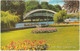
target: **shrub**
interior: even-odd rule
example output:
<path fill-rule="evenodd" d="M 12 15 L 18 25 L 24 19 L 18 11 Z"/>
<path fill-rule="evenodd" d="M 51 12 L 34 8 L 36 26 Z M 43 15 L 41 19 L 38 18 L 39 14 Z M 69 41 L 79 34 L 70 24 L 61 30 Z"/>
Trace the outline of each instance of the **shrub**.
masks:
<path fill-rule="evenodd" d="M 5 11 L 1 11 L 1 26 L 2 30 L 4 28 L 11 28 L 15 26 L 15 24 L 19 22 L 20 20 L 19 16 L 17 16 L 13 14 L 9 13 L 9 11 L 3 12 Z"/>
<path fill-rule="evenodd" d="M 73 18 L 75 16 L 72 14 L 67 14 L 66 18 Z"/>
<path fill-rule="evenodd" d="M 49 47 L 47 46 L 49 45 L 47 45 L 45 40 L 41 40 L 37 41 L 37 40 L 32 41 L 28 40 L 26 40 L 24 41 L 13 42 L 13 40 L 11 43 L 5 46 L 2 46 L 1 49 L 4 50 L 44 50 Z"/>
<path fill-rule="evenodd" d="M 63 20 L 66 19 L 67 12 L 64 10 L 59 11 L 58 13 L 54 14 L 54 15 L 53 19 L 55 23 L 61 22 L 65 21 Z"/>
<path fill-rule="evenodd" d="M 47 33 L 56 32 L 58 30 L 55 28 L 38 28 L 40 29 L 36 29 L 32 30 L 32 33 Z"/>
<path fill-rule="evenodd" d="M 77 14 L 77 18 L 79 19 L 79 11 Z"/>
<path fill-rule="evenodd" d="M 54 21 L 55 23 L 59 22 L 60 18 L 61 18 L 61 14 L 58 13 L 54 15 Z"/>

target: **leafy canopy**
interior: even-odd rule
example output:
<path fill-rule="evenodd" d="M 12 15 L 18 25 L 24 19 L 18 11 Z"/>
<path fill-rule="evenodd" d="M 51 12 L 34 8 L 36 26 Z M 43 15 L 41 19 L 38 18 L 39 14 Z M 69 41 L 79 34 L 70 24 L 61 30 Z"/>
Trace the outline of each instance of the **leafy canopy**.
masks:
<path fill-rule="evenodd" d="M 19 22 L 20 20 L 19 16 L 14 15 L 16 14 L 12 14 L 8 11 L 4 12 L 5 11 L 1 11 L 1 28 L 11 28 L 15 26 L 15 24 Z"/>

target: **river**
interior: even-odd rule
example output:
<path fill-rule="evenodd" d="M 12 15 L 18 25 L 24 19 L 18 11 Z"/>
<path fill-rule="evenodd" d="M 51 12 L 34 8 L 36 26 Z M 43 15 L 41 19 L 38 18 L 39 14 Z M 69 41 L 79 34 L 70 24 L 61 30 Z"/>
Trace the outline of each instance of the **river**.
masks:
<path fill-rule="evenodd" d="M 26 27 L 30 27 L 28 26 L 24 26 L 24 24 L 30 24 L 34 23 L 43 24 L 54 24 L 54 21 L 48 21 L 44 22 L 30 22 L 22 23 L 18 23 L 14 26 L 17 28 Z M 79 21 L 79 19 L 70 19 L 70 21 Z"/>

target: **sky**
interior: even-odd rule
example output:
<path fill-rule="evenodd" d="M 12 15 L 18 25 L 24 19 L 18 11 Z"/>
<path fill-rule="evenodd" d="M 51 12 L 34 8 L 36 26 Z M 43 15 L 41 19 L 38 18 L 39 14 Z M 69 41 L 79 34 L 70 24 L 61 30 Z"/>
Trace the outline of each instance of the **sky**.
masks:
<path fill-rule="evenodd" d="M 61 6 L 65 5 L 64 4 L 64 2 L 62 1 L 55 1 L 51 0 L 53 1 L 48 1 L 48 3 L 54 5 L 59 4 Z"/>
<path fill-rule="evenodd" d="M 47 1 L 49 4 L 54 5 L 59 4 L 61 6 L 65 5 L 64 4 L 63 0 L 38 0 L 39 2 L 40 3 L 44 1 Z M 28 0 L 24 0 L 26 1 Z"/>

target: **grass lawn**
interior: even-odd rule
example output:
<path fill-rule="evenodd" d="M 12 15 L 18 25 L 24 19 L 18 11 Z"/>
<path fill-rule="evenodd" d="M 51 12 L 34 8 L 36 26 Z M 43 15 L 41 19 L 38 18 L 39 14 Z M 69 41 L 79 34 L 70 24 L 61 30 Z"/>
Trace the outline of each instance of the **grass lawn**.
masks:
<path fill-rule="evenodd" d="M 6 32 L 1 33 L 1 46 L 4 46 L 12 41 L 16 41 L 21 40 L 19 41 L 30 40 L 40 40 L 45 39 L 43 40 L 48 40 L 47 43 L 50 47 L 47 49 L 52 50 L 78 50 L 79 48 L 79 27 L 78 26 L 74 27 L 75 26 L 71 27 L 56 27 L 58 31 L 57 32 L 49 33 L 45 33 L 35 34 L 31 33 L 31 29 L 32 30 L 35 28 L 21 30 L 12 31 Z"/>

